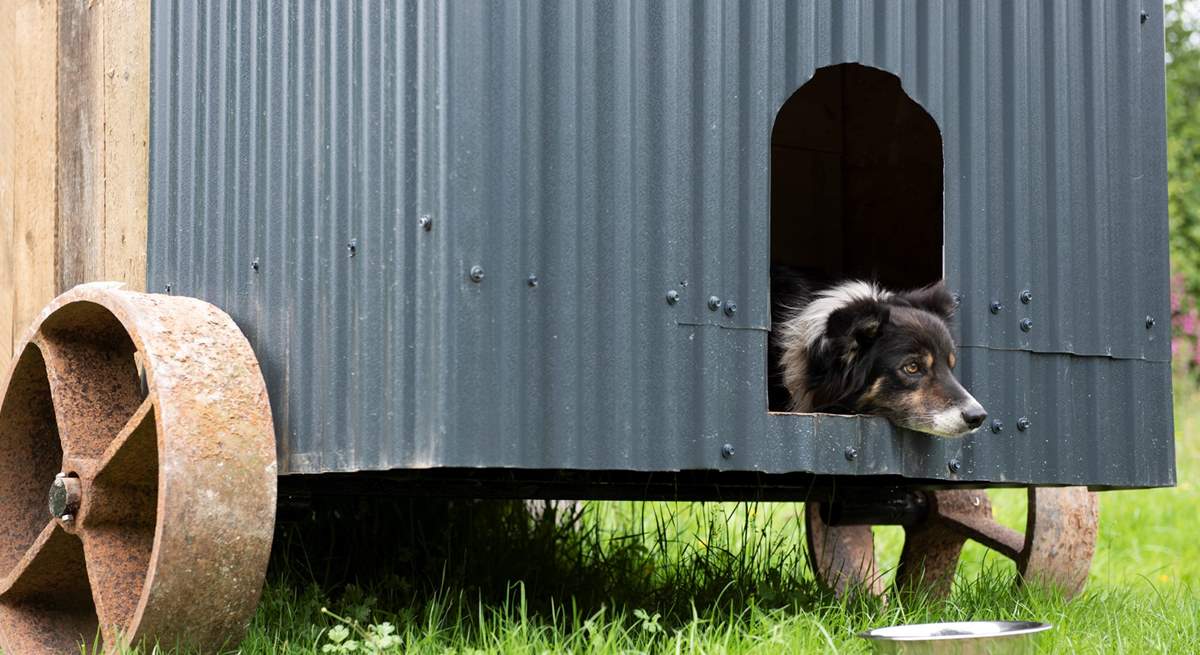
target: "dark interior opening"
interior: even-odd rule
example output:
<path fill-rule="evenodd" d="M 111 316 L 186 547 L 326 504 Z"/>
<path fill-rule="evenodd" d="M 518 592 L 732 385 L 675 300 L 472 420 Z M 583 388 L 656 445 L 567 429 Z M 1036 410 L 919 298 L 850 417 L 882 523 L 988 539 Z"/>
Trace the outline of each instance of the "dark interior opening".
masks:
<path fill-rule="evenodd" d="M 772 132 L 771 229 L 771 263 L 807 269 L 833 277 L 872 278 L 886 287 L 900 289 L 926 285 L 942 278 L 943 223 L 942 219 L 943 167 L 941 134 L 933 118 L 901 88 L 900 79 L 891 73 L 857 64 L 842 64 L 818 69 L 812 78 L 792 95 L 778 113 Z"/>
<path fill-rule="evenodd" d="M 784 266 L 821 280 L 867 279 L 891 289 L 915 288 L 935 282 L 943 277 L 943 163 L 941 134 L 934 119 L 905 92 L 898 77 L 880 69 L 849 63 L 821 68 L 783 104 L 775 120 L 772 135 L 771 192 L 771 260 L 773 271 Z M 786 392 L 771 384 L 770 409 L 780 411 L 787 405 Z"/>

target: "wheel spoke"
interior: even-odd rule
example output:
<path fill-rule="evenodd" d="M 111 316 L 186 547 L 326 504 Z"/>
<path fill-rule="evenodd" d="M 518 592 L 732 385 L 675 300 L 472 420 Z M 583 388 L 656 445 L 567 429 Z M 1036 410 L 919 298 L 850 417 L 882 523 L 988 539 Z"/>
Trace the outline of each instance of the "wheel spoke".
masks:
<path fill-rule="evenodd" d="M 51 522 L 42 531 L 29 549 L 9 574 L 0 583 L 0 622 L 4 627 L 4 647 L 10 652 L 65 652 L 77 649 L 79 643 L 92 641 L 96 633 L 97 621 L 90 593 L 82 546 L 78 538 L 68 533 L 55 522 Z"/>
<path fill-rule="evenodd" d="M 77 325 L 69 328 L 45 329 L 36 335 L 35 342 L 43 355 L 54 405 L 58 430 L 65 454 L 70 458 L 91 459 L 98 457 L 108 445 L 108 439 L 119 431 L 142 402 L 141 385 L 134 356 L 134 347 L 125 334 L 102 329 L 94 332 L 84 332 Z M 71 317 L 84 321 L 87 316 Z"/>
<path fill-rule="evenodd" d="M 930 522 L 940 524 L 1009 558 L 1015 560 L 1019 558 L 1024 547 L 1024 534 L 998 523 L 992 516 L 991 506 L 985 490 L 947 490 L 934 492 Z"/>
<path fill-rule="evenodd" d="M 904 543 L 896 577 L 896 587 L 907 592 L 919 589 L 935 598 L 945 597 L 950 593 L 955 572 L 965 537 L 955 531 L 936 523 L 928 523 L 912 528 L 906 528 Z"/>
<path fill-rule="evenodd" d="M 109 444 L 97 462 L 95 477 L 107 484 L 125 484 L 144 485 L 157 474 L 157 447 L 154 429 L 154 400 L 148 396 L 141 404 Z"/>
<path fill-rule="evenodd" d="M 87 572 L 105 642 L 112 645 L 117 638 L 133 639 L 139 635 L 128 633 L 130 626 L 136 625 L 135 616 L 142 597 L 154 541 L 157 510 L 157 482 L 158 454 L 152 398 L 147 398 L 113 440 L 98 462 L 98 469 L 89 488 L 89 500 L 80 530 L 87 562 Z"/>

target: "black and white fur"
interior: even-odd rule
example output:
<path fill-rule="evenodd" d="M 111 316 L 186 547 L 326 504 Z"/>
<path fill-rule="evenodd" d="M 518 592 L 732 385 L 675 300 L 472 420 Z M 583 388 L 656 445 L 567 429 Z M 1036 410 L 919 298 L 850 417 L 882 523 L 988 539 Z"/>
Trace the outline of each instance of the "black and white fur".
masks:
<path fill-rule="evenodd" d="M 899 292 L 886 290 L 873 283 L 858 280 L 824 283 L 789 269 L 772 268 L 773 323 L 771 345 L 773 373 L 772 408 L 785 411 L 883 415 L 900 427 L 945 437 L 959 437 L 976 430 L 986 418 L 986 410 L 958 381 L 953 372 L 958 358 L 948 327 L 956 304 L 942 282 L 920 289 Z"/>

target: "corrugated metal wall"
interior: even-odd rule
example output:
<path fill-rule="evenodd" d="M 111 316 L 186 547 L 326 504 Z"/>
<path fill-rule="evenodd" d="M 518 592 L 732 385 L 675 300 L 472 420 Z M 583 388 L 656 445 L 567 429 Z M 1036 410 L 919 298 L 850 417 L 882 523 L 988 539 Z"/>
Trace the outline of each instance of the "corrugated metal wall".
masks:
<path fill-rule="evenodd" d="M 1170 387 L 1161 8 L 1124 2 L 634 2 L 154 3 L 149 286 L 208 299 L 229 310 L 254 342 L 273 392 L 283 473 L 450 466 L 657 470 L 712 469 L 904 474 L 916 477 L 1130 486 L 1170 484 L 1174 478 Z M 963 378 L 1006 429 L 952 441 L 895 433 L 880 420 L 766 414 L 765 351 L 768 311 L 770 133 L 776 110 L 819 66 L 853 61 L 891 71 L 938 122 L 944 139 L 946 275 L 964 299 L 960 312 Z M 737 303 L 733 316 L 707 309 L 709 296 Z M 848 444 L 864 453 L 852 464 L 841 455 Z M 964 463 L 957 477 L 945 465 L 952 456 Z M 677 306 L 664 301 L 670 288 L 682 294 Z M 723 443 L 736 445 L 735 457 L 721 458 Z"/>

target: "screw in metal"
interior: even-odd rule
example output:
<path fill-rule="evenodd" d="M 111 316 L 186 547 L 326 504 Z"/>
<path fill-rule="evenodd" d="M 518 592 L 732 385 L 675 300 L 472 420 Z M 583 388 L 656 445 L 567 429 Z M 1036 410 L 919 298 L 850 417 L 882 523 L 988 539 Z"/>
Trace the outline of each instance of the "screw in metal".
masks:
<path fill-rule="evenodd" d="M 726 301 L 724 305 L 724 313 L 728 316 L 732 316 L 736 313 L 737 309 L 737 305 L 732 301 Z"/>
<path fill-rule="evenodd" d="M 470 269 L 469 274 L 470 279 L 474 282 L 479 283 L 484 279 L 484 271 L 482 267 L 477 264 Z"/>
<path fill-rule="evenodd" d="M 1024 304 L 1030 304 L 1033 298 L 1032 290 L 1025 289 L 1020 294 L 1020 301 Z"/>
<path fill-rule="evenodd" d="M 993 301 L 990 306 L 990 310 L 992 314 L 999 314 L 1003 309 L 1003 304 L 998 301 Z"/>
<path fill-rule="evenodd" d="M 680 295 L 677 290 L 671 289 L 666 294 L 666 300 L 669 305 L 676 305 L 680 299 Z"/>
<path fill-rule="evenodd" d="M 844 451 L 844 456 L 847 461 L 854 461 L 857 457 L 858 451 L 855 447 L 851 446 L 847 446 Z"/>
<path fill-rule="evenodd" d="M 257 257 L 251 261 L 251 267 L 252 271 L 256 273 L 260 271 L 260 261 Z"/>
<path fill-rule="evenodd" d="M 681 287 L 686 288 L 688 285 L 688 280 L 686 279 L 681 279 L 679 283 Z"/>
<path fill-rule="evenodd" d="M 1028 417 L 1022 416 L 1017 421 L 1017 427 L 1019 431 L 1024 432 L 1028 430 L 1031 426 L 1031 422 Z"/>
<path fill-rule="evenodd" d="M 717 311 L 720 307 L 721 303 L 720 299 L 716 296 L 712 296 L 708 299 L 707 304 L 708 308 L 713 311 Z"/>
<path fill-rule="evenodd" d="M 1030 332 L 1033 326 L 1033 320 L 1029 318 L 1025 318 L 1020 321 L 1020 329 L 1025 332 Z"/>
<path fill-rule="evenodd" d="M 528 287 L 532 288 L 536 288 L 539 284 L 539 278 L 535 275 L 529 275 L 527 279 L 527 283 Z"/>
<path fill-rule="evenodd" d="M 356 239 L 351 239 L 347 244 L 347 250 L 350 257 L 355 257 L 357 253 L 357 247 L 358 247 Z"/>
<path fill-rule="evenodd" d="M 735 447 L 731 444 L 727 443 L 722 446 L 721 453 L 722 457 L 727 459 L 733 457 L 735 453 Z"/>
<path fill-rule="evenodd" d="M 1004 428 L 1003 422 L 999 419 L 993 419 L 990 426 L 993 433 L 1001 433 Z"/>
<path fill-rule="evenodd" d="M 418 223 L 421 228 L 425 231 L 431 231 L 433 221 L 431 216 L 427 215 L 421 215 L 418 219 Z"/>
<path fill-rule="evenodd" d="M 1156 323 L 1156 319 L 1153 317 L 1148 315 L 1145 319 L 1145 325 L 1146 329 L 1152 329 Z"/>
<path fill-rule="evenodd" d="M 952 458 L 947 462 L 948 470 L 952 473 L 957 473 L 961 470 L 961 465 L 960 461 L 956 458 Z"/>
<path fill-rule="evenodd" d="M 1140 23 L 1145 24 L 1149 17 L 1149 13 L 1145 11 L 1141 11 L 1139 17 Z"/>
<path fill-rule="evenodd" d="M 172 285 L 167 283 L 164 287 L 164 293 L 169 294 L 173 293 L 172 292 Z"/>

